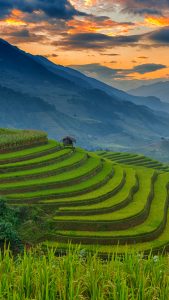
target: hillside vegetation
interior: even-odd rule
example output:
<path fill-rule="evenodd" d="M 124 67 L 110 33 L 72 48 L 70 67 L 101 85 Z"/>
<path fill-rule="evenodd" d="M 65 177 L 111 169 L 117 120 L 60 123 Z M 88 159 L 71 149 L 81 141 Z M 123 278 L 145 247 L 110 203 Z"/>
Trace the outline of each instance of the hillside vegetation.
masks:
<path fill-rule="evenodd" d="M 91 249 L 98 244 L 99 252 L 106 253 L 115 251 L 121 253 L 127 250 L 125 244 L 130 252 L 132 248 L 146 251 L 152 249 L 157 250 L 169 245 L 169 225 L 168 196 L 169 178 L 168 167 L 145 157 L 116 153 L 98 153 L 102 156 L 76 148 L 66 147 L 50 139 L 47 143 L 26 147 L 21 150 L 13 151 L 0 154 L 0 194 L 10 206 L 17 207 L 21 209 L 22 222 L 18 227 L 18 232 L 22 242 L 35 244 L 41 242 L 45 245 L 52 246 L 60 245 L 62 249 L 67 247 L 68 242 L 81 244 L 87 249 Z"/>

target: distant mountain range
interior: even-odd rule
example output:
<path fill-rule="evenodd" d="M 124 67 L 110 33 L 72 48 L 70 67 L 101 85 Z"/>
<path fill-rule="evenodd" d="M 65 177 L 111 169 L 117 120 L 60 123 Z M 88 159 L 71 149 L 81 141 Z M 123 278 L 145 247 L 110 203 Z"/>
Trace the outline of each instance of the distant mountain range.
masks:
<path fill-rule="evenodd" d="M 31 128 L 43 129 L 48 132 L 50 137 L 60 139 L 65 135 L 69 134 L 76 137 L 79 145 L 89 148 L 103 147 L 103 148 L 111 146 L 115 149 L 133 149 L 153 143 L 160 140 L 162 136 L 168 138 L 169 116 L 166 112 L 169 111 L 168 104 L 163 104 L 157 97 L 136 97 L 111 87 L 101 82 L 86 76 L 75 70 L 54 64 L 43 57 L 30 55 L 11 45 L 5 41 L 0 39 L 0 100 L 1 114 L 0 127 Z"/>
<path fill-rule="evenodd" d="M 169 103 L 169 81 L 162 81 L 149 85 L 145 85 L 135 89 L 130 90 L 129 93 L 136 96 L 155 96 L 159 98 L 162 101 Z"/>

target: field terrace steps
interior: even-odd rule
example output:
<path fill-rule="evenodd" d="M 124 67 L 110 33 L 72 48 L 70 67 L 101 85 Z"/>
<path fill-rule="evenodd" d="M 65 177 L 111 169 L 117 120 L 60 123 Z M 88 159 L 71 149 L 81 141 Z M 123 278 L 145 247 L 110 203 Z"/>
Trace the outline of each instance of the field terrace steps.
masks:
<path fill-rule="evenodd" d="M 102 169 L 97 172 L 98 173 L 91 177 L 93 178 L 88 178 L 84 181 L 82 181 L 76 184 L 68 186 L 66 182 L 66 187 L 62 187 L 54 188 L 54 185 L 59 185 L 59 181 L 56 184 L 56 179 L 55 177 L 54 182 L 51 183 L 51 186 L 47 181 L 51 181 L 51 177 L 46 181 L 45 185 L 42 183 L 38 185 L 34 185 L 36 186 L 36 190 L 35 192 L 31 192 L 28 190 L 29 184 L 26 188 L 26 192 L 25 190 L 21 188 L 19 194 L 13 193 L 10 197 L 8 196 L 9 199 L 13 199 L 14 200 L 18 199 L 20 201 L 24 200 L 25 201 L 33 200 L 36 204 L 36 200 L 47 199 L 53 198 L 60 199 L 73 196 L 86 194 L 84 193 L 95 190 L 99 187 L 103 186 L 113 175 L 114 174 L 112 165 L 107 163 L 104 163 Z M 61 180 L 60 184 L 64 183 Z M 37 189 L 37 187 L 38 186 L 41 188 Z M 59 176 L 58 179 L 59 180 Z"/>
<path fill-rule="evenodd" d="M 73 207 L 71 211 L 64 211 L 65 209 L 68 210 L 68 208 L 62 208 L 62 217 L 60 218 L 57 217 L 57 226 L 59 226 L 59 222 L 58 219 L 60 219 L 60 226 L 62 229 L 62 222 L 64 222 L 64 227 L 67 228 L 74 229 L 77 221 L 81 230 L 86 230 L 86 228 L 89 228 L 89 222 L 90 224 L 90 230 L 102 230 L 103 226 L 108 230 L 116 229 L 117 230 L 125 229 L 136 225 L 144 222 L 149 214 L 151 205 L 154 195 L 154 185 L 157 179 L 156 173 L 152 171 L 148 170 L 146 180 L 144 174 L 139 174 L 139 186 L 131 196 L 130 194 L 130 200 L 128 203 L 128 205 L 123 207 L 118 210 L 112 208 L 114 203 L 115 208 L 118 202 L 121 203 L 122 199 L 126 197 L 125 193 L 121 191 L 125 190 L 125 187 L 117 194 L 111 200 L 111 198 L 97 205 L 92 205 L 88 206 L 88 212 L 93 211 L 93 217 L 91 221 L 88 213 L 84 216 L 83 212 L 86 207 Z M 70 216 L 66 218 L 63 217 L 66 215 Z M 76 218 L 74 212 L 74 211 L 76 211 Z M 143 197 L 140 196 L 143 195 Z"/>
<path fill-rule="evenodd" d="M 65 148 L 67 149 L 62 149 L 51 154 L 43 155 L 45 156 L 35 158 L 25 161 L 21 161 L 14 163 L 8 163 L 0 166 L 0 173 L 2 174 L 8 172 L 23 170 L 27 170 L 43 166 L 55 163 L 55 162 L 59 162 L 68 157 L 72 156 L 75 150 L 70 148 Z"/>
<path fill-rule="evenodd" d="M 136 173 L 131 169 L 127 169 L 129 170 L 125 170 L 125 177 L 119 177 L 121 176 L 120 172 L 115 175 L 117 176 L 114 176 L 114 183 L 113 185 L 113 180 L 109 183 L 111 189 L 110 193 L 108 193 L 106 198 L 106 194 L 103 194 L 103 198 L 97 200 L 94 205 L 92 199 L 87 202 L 87 205 L 84 206 L 80 205 L 79 207 L 80 201 L 76 204 L 79 206 L 68 207 L 70 206 L 64 207 L 60 206 L 58 213 L 58 215 L 67 215 L 72 216 L 77 215 L 79 220 L 81 215 L 96 215 L 99 213 L 103 214 L 103 213 L 117 210 L 120 208 L 124 207 L 129 204 L 132 199 L 134 193 L 138 190 L 139 186 L 139 184 L 138 179 Z"/>
<path fill-rule="evenodd" d="M 19 182 L 11 183 L 0 183 L 0 194 L 4 194 L 5 193 L 9 194 L 18 193 L 22 193 L 28 191 L 33 191 L 38 189 L 42 190 L 46 185 L 48 188 L 59 187 L 66 187 L 73 184 L 81 182 L 90 178 L 96 174 L 102 171 L 103 167 L 103 163 L 101 163 L 100 159 L 95 159 L 91 157 L 87 160 L 86 164 L 83 165 L 78 168 L 78 172 L 77 174 L 77 170 L 66 171 L 58 176 L 56 175 L 48 176 L 44 178 L 40 179 L 40 178 L 36 179 L 24 180 Z"/>
<path fill-rule="evenodd" d="M 63 148 L 61 145 L 56 142 L 52 140 L 46 144 L 42 146 L 30 148 L 31 149 L 26 149 L 15 152 L 13 152 L 5 154 L 1 154 L 0 157 L 0 165 L 4 165 L 5 164 L 19 162 L 23 161 L 27 161 L 31 159 L 36 158 L 50 154 L 55 152 L 58 151 Z"/>
<path fill-rule="evenodd" d="M 108 152 L 102 151 L 97 151 L 97 154 L 104 158 L 111 160 L 112 162 L 116 162 L 121 164 L 137 166 L 142 166 L 150 168 L 152 168 L 163 171 L 169 171 L 169 165 L 161 163 L 148 157 L 141 155 L 134 154 L 122 152 L 121 153 L 117 152 L 113 152 L 107 151 Z"/>
<path fill-rule="evenodd" d="M 155 184 L 154 191 L 154 196 L 151 207 L 150 212 L 147 218 L 144 223 L 125 230 L 107 231 L 101 230 L 93 231 L 87 230 L 89 231 L 56 231 L 57 236 L 61 242 L 65 242 L 66 239 L 74 242 L 90 244 L 94 243 L 99 244 L 123 244 L 130 243 L 143 242 L 148 241 L 157 237 L 162 233 L 165 227 L 167 221 L 168 203 L 167 187 L 168 183 L 168 174 L 166 175 L 159 175 L 158 179 Z M 106 216 L 106 220 L 111 219 L 110 215 Z M 159 196 L 161 199 L 161 205 L 159 208 Z M 157 210 L 158 210 L 158 214 L 156 215 Z M 101 221 L 99 219 L 97 222 Z"/>
<path fill-rule="evenodd" d="M 85 239 L 81 247 L 87 251 L 98 251 L 98 253 L 104 257 L 111 257 L 111 254 L 114 253 L 123 254 L 128 252 L 130 253 L 141 252 L 145 252 L 146 254 L 153 253 L 157 254 L 165 252 L 165 248 L 166 249 L 168 253 L 169 245 L 169 234 L 168 236 L 169 228 L 169 209 L 167 215 L 167 220 L 166 225 L 164 229 L 160 235 L 154 239 L 146 242 L 128 243 L 120 245 L 119 243 L 114 245 L 95 245 L 91 244 L 91 245 L 85 243 Z M 58 241 L 56 240 L 56 236 L 51 237 L 47 236 L 46 237 L 46 241 L 42 243 L 46 246 L 51 247 L 57 247 L 58 249 Z M 61 251 L 66 251 L 67 247 L 67 242 L 62 242 L 59 247 Z M 66 230 L 65 232 L 61 232 L 65 234 L 66 234 Z M 73 248 L 73 243 L 72 246 Z"/>
<path fill-rule="evenodd" d="M 117 166 L 113 166 L 113 171 L 112 176 L 108 178 L 109 179 L 104 182 L 104 185 L 99 186 L 97 189 L 93 189 L 81 195 L 79 195 L 67 198 L 65 197 L 61 202 L 61 199 L 56 199 L 40 201 L 44 205 L 48 205 L 57 204 L 57 207 L 70 206 L 78 205 L 79 206 L 83 205 L 87 205 L 101 202 L 113 195 L 116 194 L 119 189 L 123 187 L 126 181 L 126 173 L 121 167 Z"/>
<path fill-rule="evenodd" d="M 88 157 L 86 153 L 78 151 L 75 151 L 71 157 L 66 158 L 60 162 L 56 162 L 40 167 L 37 166 L 36 168 L 26 170 L 16 171 L 12 172 L 0 173 L 0 182 L 3 183 L 13 182 L 17 182 L 29 179 L 38 178 L 42 178 L 47 177 L 50 175 L 54 175 L 64 173 L 64 172 L 70 170 L 68 171 L 73 170 L 85 164 L 88 159 Z"/>
<path fill-rule="evenodd" d="M 29 241 L 31 229 L 34 234 L 33 240 L 54 246 L 57 242 L 61 247 L 65 247 L 70 240 L 72 244 L 80 243 L 88 249 L 93 246 L 99 245 L 99 250 L 109 252 L 118 245 L 120 253 L 124 248 L 125 243 L 130 247 L 146 249 L 151 245 L 156 248 L 169 243 L 169 235 L 165 229 L 169 227 L 168 212 L 168 193 L 169 179 L 168 166 L 140 155 L 125 153 L 99 152 L 87 152 L 79 148 L 65 147 L 59 143 L 51 140 L 43 145 L 35 146 L 7 153 L 0 154 L 0 195 L 11 205 L 21 207 L 32 210 L 37 209 L 42 215 L 43 225 L 37 228 L 38 224 L 30 222 L 28 226 L 27 222 L 22 233 L 25 240 Z"/>
<path fill-rule="evenodd" d="M 74 215 L 78 216 L 78 220 L 81 221 L 87 220 L 86 216 L 91 214 L 95 215 L 93 221 L 98 219 L 100 215 L 111 212 L 111 222 L 115 222 L 115 220 L 123 226 L 126 219 L 128 222 L 130 217 L 133 221 L 133 217 L 137 217 L 143 213 L 148 214 L 149 207 L 150 207 L 153 194 L 154 183 L 158 175 L 153 171 L 148 170 L 146 173 L 146 181 L 145 179 L 145 175 L 140 172 L 137 173 L 136 182 L 132 182 L 133 178 L 130 177 L 128 181 L 126 179 L 126 185 L 113 197 L 111 197 L 106 200 L 96 204 L 92 205 L 85 206 L 65 207 L 60 207 L 59 215 L 65 215 L 74 216 Z M 121 206 L 124 200 L 122 199 L 129 199 L 127 205 Z"/>

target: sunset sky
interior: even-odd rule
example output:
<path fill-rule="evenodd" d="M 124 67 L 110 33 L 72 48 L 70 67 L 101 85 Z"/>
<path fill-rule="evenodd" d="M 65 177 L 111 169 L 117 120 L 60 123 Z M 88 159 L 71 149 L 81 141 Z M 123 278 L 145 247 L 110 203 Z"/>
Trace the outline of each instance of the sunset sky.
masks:
<path fill-rule="evenodd" d="M 43 55 L 57 64 L 61 64 L 67 66 L 72 66 L 91 76 L 98 78 L 115 86 L 126 89 L 133 87 L 141 83 L 169 79 L 169 0 L 73 0 L 0 0 L 0 37 L 19 47 L 24 50 L 33 54 Z"/>

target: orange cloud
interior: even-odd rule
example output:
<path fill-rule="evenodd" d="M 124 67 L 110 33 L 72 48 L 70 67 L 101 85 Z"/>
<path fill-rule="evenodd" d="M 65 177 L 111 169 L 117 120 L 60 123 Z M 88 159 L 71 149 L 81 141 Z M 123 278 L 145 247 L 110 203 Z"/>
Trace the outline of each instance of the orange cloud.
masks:
<path fill-rule="evenodd" d="M 18 17 L 22 16 L 22 12 L 20 10 L 14 9 L 12 11 L 12 16 L 14 16 Z"/>
<path fill-rule="evenodd" d="M 5 20 L 4 21 L 4 22 L 10 25 L 18 26 L 25 25 L 27 24 L 25 22 L 10 18 L 9 18 Z"/>
<path fill-rule="evenodd" d="M 114 26 L 118 24 L 118 23 L 111 21 L 113 20 L 106 19 L 108 20 L 99 21 L 99 22 L 92 20 L 77 20 L 73 19 L 75 20 L 71 20 L 68 22 L 68 26 L 72 27 L 69 31 L 70 33 L 87 32 L 98 32 L 103 30 L 104 29 L 110 29 Z"/>
<path fill-rule="evenodd" d="M 95 6 L 97 5 L 100 0 L 69 0 L 72 5 L 76 8 L 82 10 L 84 8 Z"/>
<path fill-rule="evenodd" d="M 167 17 L 161 17 L 150 16 L 146 17 L 145 21 L 149 24 L 153 25 L 157 27 L 169 26 L 169 18 Z"/>
<path fill-rule="evenodd" d="M 97 0 L 85 0 L 85 5 L 87 6 L 91 6 L 95 5 Z"/>
<path fill-rule="evenodd" d="M 26 22 L 21 19 L 22 16 L 22 12 L 16 9 L 14 9 L 13 11 L 12 9 L 11 15 L 7 18 L 4 20 L 2 21 L 9 25 L 19 26 L 24 25 L 26 25 Z"/>
<path fill-rule="evenodd" d="M 70 34 L 92 32 L 107 32 L 107 34 L 112 35 L 114 35 L 114 30 L 112 34 L 112 29 L 114 28 L 118 29 L 122 32 L 126 32 L 128 31 L 128 27 L 132 26 L 134 24 L 123 23 L 119 23 L 107 18 L 107 19 L 102 20 L 94 19 L 93 20 L 91 19 L 80 20 L 76 19 L 68 21 L 67 24 L 70 27 L 69 32 Z M 106 31 L 110 31 L 111 32 L 108 32 Z"/>

